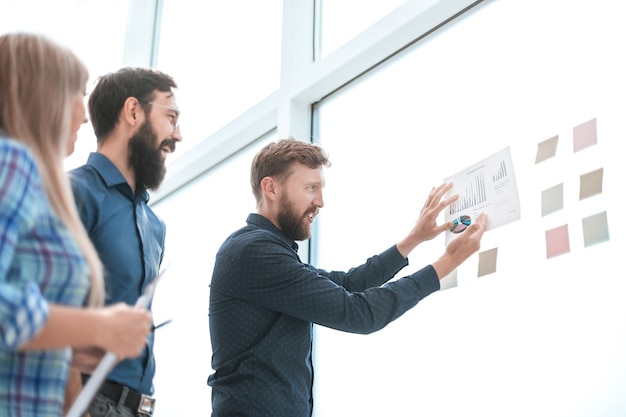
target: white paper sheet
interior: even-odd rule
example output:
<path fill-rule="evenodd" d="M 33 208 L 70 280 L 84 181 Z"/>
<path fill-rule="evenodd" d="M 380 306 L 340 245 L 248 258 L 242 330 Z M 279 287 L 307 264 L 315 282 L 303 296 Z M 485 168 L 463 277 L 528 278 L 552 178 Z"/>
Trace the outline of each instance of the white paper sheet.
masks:
<path fill-rule="evenodd" d="M 458 232 L 446 231 L 446 244 L 453 240 L 464 229 L 463 224 L 471 223 L 481 212 L 488 215 L 487 231 L 520 219 L 521 215 L 519 197 L 510 150 L 508 147 L 444 180 L 454 184 L 448 195 L 459 194 L 459 199 L 444 210 L 446 222 L 455 220 L 459 223 Z M 466 218 L 460 216 L 469 216 L 470 222 Z"/>

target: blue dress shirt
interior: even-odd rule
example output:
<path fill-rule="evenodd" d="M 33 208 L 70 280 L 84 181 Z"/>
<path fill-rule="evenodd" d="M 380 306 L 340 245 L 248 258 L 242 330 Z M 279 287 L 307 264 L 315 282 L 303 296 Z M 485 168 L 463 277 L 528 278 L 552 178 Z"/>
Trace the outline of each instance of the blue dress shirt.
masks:
<path fill-rule="evenodd" d="M 18 347 L 33 338 L 45 325 L 49 312 L 49 303 L 76 306 L 83 306 L 89 290 L 89 268 L 80 249 L 67 229 L 53 211 L 43 188 L 41 177 L 33 156 L 25 146 L 8 138 L 0 129 L 0 415 L 7 417 L 61 416 L 71 353 L 69 348 L 32 351 L 19 351 Z"/>
<path fill-rule="evenodd" d="M 86 164 L 71 171 L 70 176 L 75 199 L 83 223 L 104 265 L 106 289 L 106 305 L 122 301 L 133 306 L 145 288 L 157 276 L 163 255 L 165 232 L 165 225 L 155 214 L 148 205 L 149 194 L 145 191 L 134 192 L 120 172 L 108 158 L 98 153 L 91 153 Z M 139 358 L 121 361 L 109 375 L 108 379 L 148 395 L 152 395 L 153 389 L 152 381 L 155 373 L 152 335 L 145 350 Z"/>
<path fill-rule="evenodd" d="M 209 376 L 208 383 L 212 388 L 213 417 L 237 416 L 272 417 L 309 417 L 312 413 L 312 323 L 348 332 L 367 334 L 379 330 L 414 306 L 423 298 L 441 287 L 432 265 L 413 274 L 390 283 L 384 284 L 409 263 L 394 246 L 379 255 L 371 257 L 365 264 L 345 272 L 330 272 L 302 263 L 297 254 L 298 246 L 263 216 L 252 214 L 247 218 L 247 225 L 230 236 L 217 253 L 210 290 L 209 318 L 211 341 L 213 351 L 212 366 L 215 372 Z"/>

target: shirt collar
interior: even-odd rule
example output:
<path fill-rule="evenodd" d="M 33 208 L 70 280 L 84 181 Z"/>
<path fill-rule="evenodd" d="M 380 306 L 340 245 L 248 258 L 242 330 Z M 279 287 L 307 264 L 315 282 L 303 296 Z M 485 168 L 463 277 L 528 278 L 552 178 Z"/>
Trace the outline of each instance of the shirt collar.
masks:
<path fill-rule="evenodd" d="M 101 176 L 108 187 L 113 187 L 122 184 L 128 184 L 126 180 L 120 171 L 105 155 L 97 152 L 91 152 L 86 163 L 93 167 L 99 174 Z M 136 196 L 147 202 L 149 199 L 149 193 L 143 189 L 141 192 L 136 193 Z"/>
<path fill-rule="evenodd" d="M 271 232 L 277 235 L 297 252 L 299 247 L 297 243 L 293 240 L 289 238 L 279 229 L 271 222 L 265 217 L 259 214 L 255 213 L 250 213 L 247 219 L 247 224 L 252 224 L 260 228 Z"/>

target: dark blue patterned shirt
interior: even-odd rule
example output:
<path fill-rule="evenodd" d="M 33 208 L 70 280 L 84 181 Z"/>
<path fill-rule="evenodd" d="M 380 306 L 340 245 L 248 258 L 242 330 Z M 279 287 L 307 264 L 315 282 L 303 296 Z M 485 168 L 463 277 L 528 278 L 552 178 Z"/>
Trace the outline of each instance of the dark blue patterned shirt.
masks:
<path fill-rule="evenodd" d="M 106 304 L 123 302 L 133 306 L 146 287 L 157 276 L 163 255 L 165 234 L 165 226 L 148 205 L 149 194 L 145 191 L 134 193 L 122 174 L 106 156 L 98 153 L 91 153 L 86 164 L 70 172 L 72 187 L 81 219 L 104 265 L 106 289 Z M 155 365 L 153 353 L 154 334 L 149 338 L 147 347 L 138 358 L 125 360 L 119 363 L 110 374 L 108 379 L 148 395 L 153 393 L 153 379 L 155 372 Z"/>
<path fill-rule="evenodd" d="M 348 332 L 367 334 L 379 330 L 414 306 L 423 298 L 441 287 L 433 267 L 428 266 L 409 276 L 383 285 L 409 263 L 394 246 L 379 255 L 371 257 L 365 264 L 345 272 L 328 272 L 303 263 L 298 256 L 296 243 L 288 238 L 262 215 L 250 214 L 247 220 L 247 225 L 230 236 L 217 253 L 210 291 L 209 322 L 213 353 L 212 366 L 215 371 L 207 380 L 212 389 L 213 417 L 239 416 L 270 417 L 309 417 L 312 413 L 312 395 L 313 373 L 311 358 L 312 323 Z"/>

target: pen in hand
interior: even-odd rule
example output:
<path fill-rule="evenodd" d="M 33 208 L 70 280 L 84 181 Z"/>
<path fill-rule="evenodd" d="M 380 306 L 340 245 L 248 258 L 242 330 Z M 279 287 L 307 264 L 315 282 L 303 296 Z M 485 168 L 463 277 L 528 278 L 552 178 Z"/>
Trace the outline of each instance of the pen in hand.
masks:
<path fill-rule="evenodd" d="M 168 324 L 172 322 L 173 319 L 169 319 L 155 326 L 156 325 L 152 325 L 152 331 L 154 331 L 159 328 Z"/>

